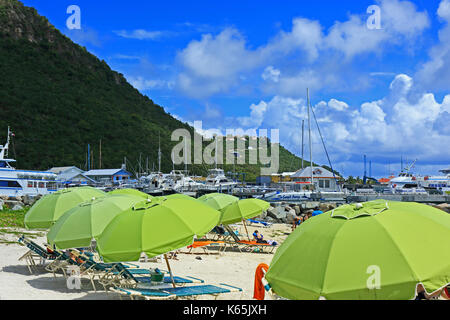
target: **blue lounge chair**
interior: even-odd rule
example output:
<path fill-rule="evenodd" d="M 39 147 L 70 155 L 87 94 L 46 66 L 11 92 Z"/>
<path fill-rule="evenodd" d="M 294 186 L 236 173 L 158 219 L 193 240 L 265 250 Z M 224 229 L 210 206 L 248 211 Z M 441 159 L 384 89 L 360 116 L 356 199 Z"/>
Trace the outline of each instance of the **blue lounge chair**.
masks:
<path fill-rule="evenodd" d="M 106 292 L 108 288 L 115 287 L 136 287 L 150 285 L 155 284 L 154 277 L 153 275 L 149 276 L 139 276 L 146 274 L 151 274 L 149 270 L 143 270 L 141 272 L 135 269 L 126 269 L 122 263 L 116 263 L 110 272 L 103 277 L 100 282 L 104 287 Z M 194 277 L 188 276 L 185 277 L 173 276 L 174 283 L 182 285 L 198 283 L 203 283 L 204 281 L 200 279 Z M 172 280 L 170 276 L 166 276 L 162 279 L 162 283 L 172 283 Z"/>
<path fill-rule="evenodd" d="M 26 238 L 23 234 L 18 240 L 19 242 L 24 244 L 29 250 L 25 254 L 18 259 L 27 261 L 27 266 L 31 274 L 33 273 L 32 269 L 36 267 L 36 262 L 43 264 L 45 260 L 54 260 L 58 257 L 54 252 L 50 252 L 46 249 L 32 241 Z M 38 261 L 35 260 L 38 259 Z"/>
<path fill-rule="evenodd" d="M 179 287 L 173 287 L 154 289 L 134 288 L 130 289 L 115 287 L 110 290 L 119 294 L 129 296 L 132 300 L 136 297 L 144 298 L 148 300 L 159 299 L 194 298 L 203 295 L 213 295 L 216 299 L 218 295 L 226 293 L 239 292 L 244 292 L 241 288 L 225 284 L 220 284 L 218 285 L 202 285 Z"/>
<path fill-rule="evenodd" d="M 261 224 L 265 227 L 269 227 L 273 224 L 267 222 L 261 221 L 250 219 L 246 220 L 251 223 L 249 224 L 253 224 L 253 223 L 257 224 Z"/>

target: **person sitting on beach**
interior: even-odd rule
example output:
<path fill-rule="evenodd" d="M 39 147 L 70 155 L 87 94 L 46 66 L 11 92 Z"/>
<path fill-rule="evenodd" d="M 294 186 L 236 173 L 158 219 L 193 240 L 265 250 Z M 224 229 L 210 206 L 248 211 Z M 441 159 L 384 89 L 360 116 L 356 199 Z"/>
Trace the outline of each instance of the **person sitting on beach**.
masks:
<path fill-rule="evenodd" d="M 259 243 L 267 243 L 267 241 L 263 239 L 263 235 L 262 234 L 257 231 L 259 230 L 255 230 L 253 234 L 253 236 L 256 242 Z"/>
<path fill-rule="evenodd" d="M 441 294 L 441 298 L 445 300 L 450 300 L 450 285 L 447 286 L 442 290 Z"/>
<path fill-rule="evenodd" d="M 221 226 L 216 226 L 213 228 L 213 232 L 217 233 L 220 236 L 224 236 L 226 231 L 225 231 L 224 227 L 220 225 Z"/>
<path fill-rule="evenodd" d="M 295 217 L 293 222 L 292 229 L 293 230 L 295 230 L 303 221 L 301 217 Z"/>
<path fill-rule="evenodd" d="M 446 296 L 448 292 L 446 287 L 445 287 L 441 290 L 439 290 L 433 293 L 429 294 L 426 291 L 423 285 L 422 284 L 418 284 L 417 287 L 417 295 L 415 298 L 415 300 L 427 300 L 438 299 L 440 296 L 442 299 L 446 299 Z"/>
<path fill-rule="evenodd" d="M 324 212 L 320 210 L 319 207 L 315 207 L 313 212 L 312 215 L 312 216 L 316 216 L 321 214 Z"/>

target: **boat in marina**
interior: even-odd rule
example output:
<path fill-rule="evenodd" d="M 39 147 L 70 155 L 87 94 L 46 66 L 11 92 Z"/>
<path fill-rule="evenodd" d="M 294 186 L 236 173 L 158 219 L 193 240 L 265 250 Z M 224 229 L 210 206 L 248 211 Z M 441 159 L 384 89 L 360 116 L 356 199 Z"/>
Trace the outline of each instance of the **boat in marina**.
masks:
<path fill-rule="evenodd" d="M 166 193 L 171 191 L 176 192 L 182 192 L 195 191 L 199 189 L 203 184 L 195 181 L 189 176 L 187 172 L 180 170 L 172 170 L 170 174 L 165 175 L 163 180 L 161 181 L 160 186 Z"/>
<path fill-rule="evenodd" d="M 51 172 L 44 171 L 22 170 L 17 169 L 14 167 L 15 159 L 8 158 L 8 153 L 11 140 L 14 135 L 8 126 L 7 140 L 5 145 L 0 145 L 0 196 L 14 197 L 23 196 L 33 196 L 49 194 L 57 191 L 57 180 L 56 182 L 57 175 Z"/>
<path fill-rule="evenodd" d="M 239 184 L 226 176 L 223 169 L 216 168 L 210 170 L 205 180 L 206 181 L 197 188 L 200 190 L 210 192 L 222 192 L 228 190 L 230 191 Z"/>
<path fill-rule="evenodd" d="M 409 166 L 396 177 L 389 181 L 389 187 L 392 193 L 397 194 L 414 194 L 421 193 L 419 194 L 438 193 L 450 193 L 450 168 L 440 170 L 444 175 L 440 176 L 436 176 L 430 175 L 425 176 L 417 175 L 411 172 L 411 169 L 414 165 L 416 161 L 415 161 Z"/>

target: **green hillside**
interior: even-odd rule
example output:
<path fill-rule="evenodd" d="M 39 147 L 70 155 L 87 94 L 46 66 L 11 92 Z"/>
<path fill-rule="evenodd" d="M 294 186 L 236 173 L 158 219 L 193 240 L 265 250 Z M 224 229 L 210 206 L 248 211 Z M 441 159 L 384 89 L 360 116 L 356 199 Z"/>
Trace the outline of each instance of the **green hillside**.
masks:
<path fill-rule="evenodd" d="M 99 141 L 102 140 L 102 168 L 120 167 L 125 156 L 130 167 L 137 168 L 137 161 L 141 155 L 143 166 L 148 156 L 150 169 L 157 160 L 158 140 L 160 135 L 163 158 L 162 168 L 165 173 L 172 169 L 170 154 L 175 142 L 170 141 L 171 131 L 183 127 L 193 132 L 192 128 L 174 118 L 149 98 L 141 94 L 127 82 L 123 75 L 110 69 L 106 62 L 91 54 L 62 34 L 34 9 L 27 7 L 15 0 L 0 0 L 0 143 L 4 142 L 8 125 L 12 127 L 16 137 L 9 155 L 17 157 L 17 168 L 46 170 L 51 167 L 73 165 L 85 168 L 87 145 L 91 145 L 94 167 L 99 168 Z M 295 171 L 302 161 L 281 146 L 280 151 L 280 171 Z M 247 172 L 247 180 L 253 181 L 259 174 L 259 165 L 235 166 L 237 172 Z M 189 168 L 192 174 L 205 174 L 208 166 L 198 165 Z M 233 171 L 233 165 L 226 165 L 224 171 Z"/>

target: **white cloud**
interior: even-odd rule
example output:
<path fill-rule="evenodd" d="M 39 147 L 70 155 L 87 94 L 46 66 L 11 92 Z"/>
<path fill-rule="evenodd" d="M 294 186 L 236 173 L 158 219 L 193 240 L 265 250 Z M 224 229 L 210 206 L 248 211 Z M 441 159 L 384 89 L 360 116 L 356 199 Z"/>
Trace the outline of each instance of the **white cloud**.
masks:
<path fill-rule="evenodd" d="M 263 101 L 261 101 L 258 105 L 252 104 L 250 107 L 251 112 L 249 117 L 238 117 L 237 119 L 240 124 L 244 127 L 248 127 L 252 128 L 255 127 L 259 127 L 261 126 L 264 115 L 267 109 L 267 103 Z"/>
<path fill-rule="evenodd" d="M 394 36 L 403 36 L 411 38 L 416 36 L 421 33 L 425 29 L 429 27 L 430 23 L 428 15 L 426 11 L 418 12 L 414 3 L 409 1 L 389 0 L 385 0 L 380 2 L 381 8 L 381 12 L 382 28 L 386 30 Z"/>
<path fill-rule="evenodd" d="M 427 12 L 419 12 L 411 2 L 394 0 L 381 0 L 379 3 L 381 8 L 382 30 L 371 30 L 367 28 L 367 14 L 350 15 L 347 21 L 341 22 L 337 21 L 327 30 L 317 21 L 299 17 L 292 20 L 292 28 L 288 31 L 281 31 L 265 44 L 258 47 L 251 47 L 246 39 L 236 28 L 228 27 L 217 35 L 205 34 L 198 40 L 192 40 L 178 55 L 177 59 L 181 68 L 178 78 L 179 88 L 188 95 L 202 98 L 229 91 L 233 88 L 238 88 L 242 81 L 255 72 L 261 74 L 264 81 L 261 85 L 264 91 L 276 94 L 291 95 L 295 92 L 303 92 L 306 87 L 318 90 L 325 88 L 352 88 L 348 84 L 348 66 L 355 57 L 362 54 L 373 54 L 379 57 L 389 45 L 405 44 L 412 47 L 415 41 L 429 25 Z M 370 83 L 358 76 L 355 81 L 362 87 Z M 336 61 L 337 58 L 341 63 L 331 65 L 326 61 Z M 276 64 L 277 68 L 272 67 Z"/>
<path fill-rule="evenodd" d="M 306 52 L 306 56 L 309 61 L 313 61 L 317 59 L 319 55 L 319 50 L 322 44 L 323 38 L 322 27 L 318 21 L 314 21 L 304 18 L 294 18 L 292 22 L 292 28 L 290 32 L 281 31 L 274 39 L 267 44 L 267 46 L 261 49 L 263 55 L 268 56 L 283 54 L 282 55 L 291 53 L 292 51 L 299 50 Z"/>
<path fill-rule="evenodd" d="M 383 99 L 365 102 L 358 107 L 353 107 L 342 101 L 332 99 L 328 102 L 321 101 L 314 108 L 317 117 L 328 149 L 337 168 L 352 159 L 360 159 L 364 153 L 371 159 L 377 159 L 379 166 L 399 159 L 401 155 L 407 156 L 411 159 L 418 158 L 421 163 L 426 164 L 438 160 L 450 162 L 450 149 L 441 147 L 450 145 L 450 95 L 446 96 L 441 103 L 437 102 L 433 94 L 425 92 L 421 94 L 416 98 L 411 98 L 410 92 L 414 86 L 412 78 L 401 73 L 391 82 L 389 94 Z M 298 154 L 300 149 L 301 141 L 301 121 L 307 119 L 306 102 L 302 99 L 294 99 L 276 95 L 271 101 L 261 101 L 258 105 L 253 104 L 250 108 L 250 116 L 236 119 L 239 124 L 245 127 L 276 128 L 280 129 L 280 139 L 282 144 Z M 313 156 L 318 162 L 327 163 L 325 155 L 312 117 L 313 135 Z"/>
<path fill-rule="evenodd" d="M 174 85 L 174 82 L 170 81 L 163 80 L 157 79 L 143 79 L 145 78 L 139 76 L 137 77 L 128 76 L 127 79 L 133 87 L 140 91 L 143 91 L 151 89 L 173 89 Z"/>
<path fill-rule="evenodd" d="M 264 71 L 261 76 L 264 80 L 269 80 L 274 82 L 278 82 L 281 73 L 280 70 L 277 69 L 272 66 L 269 66 L 265 68 Z"/>
<path fill-rule="evenodd" d="M 439 32 L 439 43 L 430 49 L 429 53 L 430 59 L 421 66 L 417 74 L 417 77 L 421 85 L 426 88 L 432 88 L 436 90 L 450 90 L 450 73 L 447 71 L 450 70 L 450 0 L 442 0 L 437 11 L 437 15 L 444 23 L 444 27 Z"/>
<path fill-rule="evenodd" d="M 324 40 L 326 47 L 340 51 L 349 59 L 356 55 L 371 52 L 382 52 L 385 44 L 394 44 L 405 40 L 414 38 L 421 34 L 430 24 L 427 12 L 418 12 L 414 4 L 408 1 L 388 0 L 381 0 L 380 5 L 381 29 L 371 29 L 367 28 L 367 16 L 363 15 L 351 15 L 348 21 L 342 22 L 336 22 L 331 28 Z"/>
<path fill-rule="evenodd" d="M 235 28 L 227 28 L 215 37 L 210 34 L 203 35 L 200 41 L 194 40 L 189 43 L 187 47 L 178 54 L 178 60 L 185 70 L 178 75 L 180 88 L 188 94 L 194 96 L 207 96 L 227 89 L 238 81 L 240 72 L 251 69 L 258 63 L 256 55 L 252 52 L 246 49 L 246 42 L 240 33 Z"/>
<path fill-rule="evenodd" d="M 437 11 L 438 16 L 442 19 L 446 21 L 450 21 L 450 1 L 448 0 L 442 0 L 440 4 Z"/>
<path fill-rule="evenodd" d="M 81 45 L 92 45 L 96 47 L 100 47 L 102 46 L 102 42 L 97 31 L 93 29 L 86 27 L 84 27 L 80 29 L 65 29 L 65 34 L 75 42 Z"/>
<path fill-rule="evenodd" d="M 396 74 L 392 72 L 372 72 L 368 75 L 376 77 L 377 76 L 395 76 Z"/>
<path fill-rule="evenodd" d="M 349 108 L 348 104 L 344 102 L 336 100 L 337 99 L 331 99 L 328 103 L 328 105 L 329 107 L 338 111 L 343 111 Z"/>
<path fill-rule="evenodd" d="M 135 29 L 137 30 L 129 31 L 123 30 L 115 31 L 113 32 L 120 36 L 124 38 L 143 40 L 155 40 L 168 35 L 171 33 L 167 31 L 150 31 L 142 29 Z"/>

